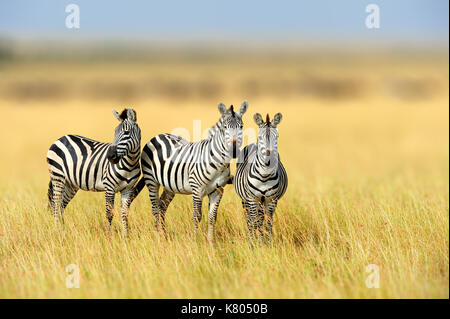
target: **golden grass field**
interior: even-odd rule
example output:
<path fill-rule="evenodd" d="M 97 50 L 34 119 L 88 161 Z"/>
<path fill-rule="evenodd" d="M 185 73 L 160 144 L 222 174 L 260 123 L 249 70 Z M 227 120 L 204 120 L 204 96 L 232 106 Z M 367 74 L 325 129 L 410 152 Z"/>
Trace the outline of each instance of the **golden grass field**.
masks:
<path fill-rule="evenodd" d="M 423 99 L 403 99 L 379 94 L 375 92 L 350 99 L 320 99 L 309 96 L 248 96 L 235 93 L 210 98 L 172 99 L 152 97 L 127 100 L 83 99 L 39 99 L 35 101 L 6 98 L 0 100 L 0 109 L 3 119 L 0 131 L 2 150 L 0 161 L 0 298 L 449 298 L 449 124 L 448 91 Z M 244 118 L 244 128 L 257 128 L 252 119 L 254 113 L 283 113 L 283 121 L 279 126 L 279 153 L 288 173 L 289 187 L 275 214 L 273 245 L 251 248 L 247 243 L 245 218 L 237 196 L 231 186 L 227 186 L 219 211 L 216 228 L 217 244 L 209 245 L 203 236 L 194 242 L 191 238 L 192 222 L 191 196 L 177 195 L 167 211 L 168 240 L 161 240 L 154 231 L 147 189 L 143 191 L 132 205 L 130 213 L 130 237 L 124 240 L 118 211 L 114 219 L 112 236 L 107 236 L 103 193 L 79 192 L 66 210 L 64 227 L 56 225 L 47 206 L 48 173 L 45 158 L 49 145 L 63 134 L 75 133 L 103 141 L 111 141 L 116 122 L 110 110 L 130 106 L 135 107 L 142 132 L 142 145 L 154 135 L 181 127 L 192 131 L 193 120 L 200 119 L 204 130 L 218 120 L 217 102 L 239 105 L 247 97 L 250 107 Z M 80 289 L 66 289 L 66 267 L 69 263 L 78 265 L 81 273 Z M 366 267 L 369 263 L 380 266 L 380 288 L 366 288 Z M 204 200 L 202 233 L 206 235 L 206 200 Z M 429 74 L 440 74 L 440 68 L 432 68 Z M 18 75 L 9 70 L 9 80 Z M 388 69 L 378 68 L 376 75 Z"/>

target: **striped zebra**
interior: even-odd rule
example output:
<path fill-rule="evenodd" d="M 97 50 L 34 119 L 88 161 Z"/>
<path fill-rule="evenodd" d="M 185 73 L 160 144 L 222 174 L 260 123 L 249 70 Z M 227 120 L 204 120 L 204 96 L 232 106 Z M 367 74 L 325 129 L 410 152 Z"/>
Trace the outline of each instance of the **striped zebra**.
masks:
<path fill-rule="evenodd" d="M 203 197 L 207 195 L 209 199 L 208 232 L 208 238 L 209 242 L 214 242 L 214 228 L 219 204 L 223 194 L 223 187 L 231 182 L 230 169 L 229 163 L 232 158 L 236 158 L 242 143 L 242 130 L 243 126 L 242 117 L 249 105 L 244 100 L 238 112 L 234 112 L 232 104 L 228 110 L 223 103 L 219 103 L 218 108 L 222 116 L 215 126 L 210 129 L 208 138 L 200 141 L 192 143 L 172 134 L 161 134 L 152 138 L 143 148 L 141 162 L 143 173 L 143 177 L 139 182 L 136 188 L 135 197 L 146 184 L 147 186 L 152 206 L 152 213 L 155 218 L 155 225 L 157 230 L 165 233 L 165 214 L 170 203 L 176 194 L 192 194 L 193 202 L 193 218 L 194 230 L 195 232 L 202 217 L 201 207 Z M 163 192 L 159 198 L 159 187 L 163 186 Z"/>
<path fill-rule="evenodd" d="M 251 241 L 255 238 L 256 232 L 258 232 L 260 240 L 264 239 L 264 233 L 266 233 L 268 241 L 272 232 L 273 215 L 275 211 L 278 201 L 283 195 L 287 189 L 288 181 L 286 172 L 281 162 L 278 152 L 278 135 L 277 126 L 281 121 L 282 117 L 281 113 L 277 113 L 271 122 L 268 113 L 264 123 L 261 114 L 257 113 L 254 116 L 254 120 L 259 127 L 258 132 L 257 144 L 251 144 L 245 147 L 241 152 L 237 162 L 237 167 L 233 182 L 236 191 L 242 201 L 242 205 L 247 217 L 247 223 Z M 264 219 L 265 221 L 265 229 L 263 230 Z"/>
<path fill-rule="evenodd" d="M 126 236 L 128 229 L 128 210 L 132 200 L 133 188 L 141 173 L 140 166 L 140 158 L 141 152 L 140 148 L 141 132 L 136 120 L 136 112 L 132 109 L 125 109 L 120 113 L 113 111 L 114 115 L 120 123 L 116 128 L 113 143 L 103 143 L 78 135 L 65 135 L 52 144 L 47 154 L 47 160 L 50 177 L 48 193 L 49 204 L 56 219 L 63 221 L 63 211 L 79 189 L 87 191 L 104 191 L 106 202 L 106 217 L 109 223 L 109 230 L 113 219 L 114 197 L 116 192 L 121 192 L 122 209 L 121 213 L 124 235 Z"/>

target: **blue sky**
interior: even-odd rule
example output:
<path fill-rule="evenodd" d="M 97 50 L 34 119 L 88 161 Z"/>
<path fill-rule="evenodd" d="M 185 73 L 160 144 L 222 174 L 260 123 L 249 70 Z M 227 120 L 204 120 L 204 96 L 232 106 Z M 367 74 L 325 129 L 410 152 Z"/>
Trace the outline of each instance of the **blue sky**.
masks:
<path fill-rule="evenodd" d="M 246 41 L 282 38 L 295 39 L 331 39 L 348 38 L 360 40 L 375 38 L 379 41 L 402 42 L 411 42 L 434 41 L 448 43 L 448 18 L 449 2 L 445 0 L 403 0 L 381 1 L 344 0 L 340 1 L 323 0 L 299 1 L 274 0 L 246 1 L 229 0 L 225 1 L 200 0 L 180 1 L 142 1 L 70 0 L 66 1 L 50 0 L 1 0 L 0 5 L 0 35 L 13 38 L 21 36 L 36 37 L 60 37 L 76 35 L 77 37 L 96 36 L 113 38 L 142 37 L 177 41 L 182 38 L 211 39 L 231 38 Z M 81 28 L 77 30 L 68 30 L 65 26 L 65 6 L 71 3 L 79 4 Z M 377 30 L 370 30 L 365 27 L 366 5 L 372 3 L 379 4 L 381 28 Z"/>

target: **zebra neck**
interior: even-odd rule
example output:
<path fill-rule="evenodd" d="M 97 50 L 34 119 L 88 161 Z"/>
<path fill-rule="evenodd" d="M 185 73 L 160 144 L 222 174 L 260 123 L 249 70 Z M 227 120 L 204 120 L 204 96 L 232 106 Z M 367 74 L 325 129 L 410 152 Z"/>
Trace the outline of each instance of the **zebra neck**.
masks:
<path fill-rule="evenodd" d="M 214 163 L 220 167 L 228 165 L 230 161 L 229 155 L 227 151 L 222 133 L 218 130 L 217 132 L 206 141 L 206 148 L 208 151 L 208 156 L 207 158 L 209 163 Z"/>
<path fill-rule="evenodd" d="M 277 171 L 278 163 L 278 155 L 274 156 L 270 158 L 269 162 L 266 161 L 259 150 L 257 150 L 256 158 L 255 162 L 252 166 L 253 171 L 256 171 L 260 176 L 265 177 L 270 177 L 276 175 Z"/>

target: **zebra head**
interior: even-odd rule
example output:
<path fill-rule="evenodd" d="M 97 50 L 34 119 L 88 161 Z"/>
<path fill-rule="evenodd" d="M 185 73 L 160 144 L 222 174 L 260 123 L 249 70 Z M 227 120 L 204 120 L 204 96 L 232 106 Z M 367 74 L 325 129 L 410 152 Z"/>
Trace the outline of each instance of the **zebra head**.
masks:
<path fill-rule="evenodd" d="M 242 145 L 243 138 L 242 135 L 243 124 L 242 117 L 245 112 L 246 112 L 248 105 L 247 101 L 244 101 L 241 106 L 238 112 L 234 111 L 233 105 L 232 104 L 228 110 L 223 103 L 219 103 L 218 107 L 219 111 L 222 115 L 219 129 L 223 137 L 224 141 L 225 148 L 228 152 L 231 157 L 236 158 L 238 155 L 239 150 Z"/>
<path fill-rule="evenodd" d="M 278 160 L 278 136 L 277 125 L 281 122 L 282 118 L 282 113 L 277 113 L 271 122 L 270 118 L 268 113 L 266 117 L 266 121 L 263 120 L 261 114 L 257 113 L 254 116 L 254 121 L 259 127 L 258 131 L 257 146 L 257 157 L 262 160 L 263 164 L 271 168 L 275 168 L 277 164 Z"/>
<path fill-rule="evenodd" d="M 113 114 L 120 123 L 116 128 L 115 131 L 114 139 L 107 152 L 107 159 L 113 164 L 117 164 L 122 157 L 128 156 L 139 155 L 140 150 L 141 132 L 136 120 L 136 112 L 132 109 L 125 109 L 119 114 L 117 111 L 113 110 Z"/>

